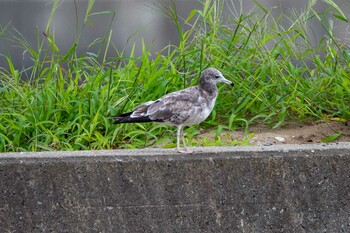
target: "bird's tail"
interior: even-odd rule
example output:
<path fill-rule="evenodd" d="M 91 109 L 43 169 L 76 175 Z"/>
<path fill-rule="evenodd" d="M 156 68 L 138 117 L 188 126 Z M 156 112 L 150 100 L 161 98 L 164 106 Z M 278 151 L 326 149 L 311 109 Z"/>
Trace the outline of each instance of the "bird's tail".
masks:
<path fill-rule="evenodd" d="M 129 123 L 140 123 L 147 122 L 151 122 L 154 121 L 150 119 L 149 116 L 135 117 L 131 117 L 131 114 L 134 112 L 129 112 L 116 116 L 112 116 L 112 118 L 116 120 L 114 123 L 114 124 Z"/>

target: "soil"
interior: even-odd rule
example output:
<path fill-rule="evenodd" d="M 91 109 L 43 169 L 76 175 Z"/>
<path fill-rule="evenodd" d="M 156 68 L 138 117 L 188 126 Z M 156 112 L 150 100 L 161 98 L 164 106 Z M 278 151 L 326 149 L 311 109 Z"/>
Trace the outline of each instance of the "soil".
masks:
<path fill-rule="evenodd" d="M 254 133 L 254 137 L 250 138 L 249 142 L 254 145 L 261 145 L 284 144 L 305 144 L 320 143 L 324 139 L 331 135 L 336 133 L 340 133 L 340 136 L 331 142 L 350 142 L 350 121 L 346 122 L 322 122 L 296 123 L 294 122 L 288 123 L 278 128 L 274 129 L 267 126 L 261 125 L 249 126 L 248 134 Z M 243 129 L 234 131 L 224 132 L 220 135 L 221 141 L 227 142 L 231 140 L 237 140 L 241 141 L 248 135 L 245 134 Z M 212 138 L 212 133 L 209 132 L 201 134 L 200 138 Z"/>

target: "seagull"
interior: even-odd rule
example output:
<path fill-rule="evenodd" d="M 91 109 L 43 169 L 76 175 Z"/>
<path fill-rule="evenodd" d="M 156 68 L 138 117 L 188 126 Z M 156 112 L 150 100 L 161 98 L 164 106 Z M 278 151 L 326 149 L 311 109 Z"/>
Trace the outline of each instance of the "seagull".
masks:
<path fill-rule="evenodd" d="M 183 127 L 198 124 L 205 120 L 211 112 L 214 106 L 218 93 L 217 83 L 225 83 L 234 86 L 233 83 L 225 78 L 220 71 L 214 68 L 206 68 L 201 74 L 198 85 L 170 93 L 156 100 L 143 103 L 130 112 L 111 117 L 116 119 L 115 124 L 128 123 L 153 122 L 177 127 L 177 152 L 182 153 L 193 153 L 193 151 L 189 150 L 186 146 L 183 133 Z M 180 148 L 180 136 L 183 143 L 183 148 Z"/>

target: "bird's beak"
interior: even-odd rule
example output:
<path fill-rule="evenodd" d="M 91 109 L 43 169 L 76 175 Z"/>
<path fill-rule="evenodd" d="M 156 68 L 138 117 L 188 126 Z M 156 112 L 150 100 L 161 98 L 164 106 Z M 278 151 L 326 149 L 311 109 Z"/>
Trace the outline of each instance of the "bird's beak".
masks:
<path fill-rule="evenodd" d="M 220 81 L 224 83 L 228 84 L 232 86 L 234 86 L 234 83 L 226 79 L 222 76 Z"/>

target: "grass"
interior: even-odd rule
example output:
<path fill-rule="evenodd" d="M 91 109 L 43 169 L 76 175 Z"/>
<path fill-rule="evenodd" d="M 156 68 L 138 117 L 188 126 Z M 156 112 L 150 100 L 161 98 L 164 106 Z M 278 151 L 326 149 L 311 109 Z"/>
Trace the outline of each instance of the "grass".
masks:
<path fill-rule="evenodd" d="M 151 146 L 155 143 L 165 143 L 167 147 L 172 146 L 175 139 L 174 129 L 156 124 L 136 124 L 114 125 L 109 116 L 131 110 L 145 100 L 151 100 L 173 91 L 196 84 L 200 71 L 209 66 L 218 67 L 226 77 L 235 83 L 234 89 L 222 86 L 215 108 L 207 120 L 199 126 L 193 126 L 184 131 L 195 145 L 222 145 L 220 138 L 222 130 L 233 130 L 239 127 L 248 129 L 250 125 L 259 123 L 277 127 L 290 120 L 324 120 L 335 119 L 346 120 L 350 118 L 350 46 L 334 36 L 333 24 L 339 21 L 349 25 L 349 20 L 340 8 L 330 0 L 325 1 L 329 7 L 325 12 L 315 12 L 314 7 L 316 0 L 311 0 L 305 9 L 275 18 L 271 14 L 273 9 L 265 9 L 256 2 L 256 10 L 244 13 L 230 1 L 216 0 L 203 1 L 203 9 L 193 10 L 186 19 L 181 19 L 177 14 L 175 5 L 164 1 L 156 11 L 165 13 L 175 24 L 180 40 L 179 45 L 168 46 L 156 53 L 151 53 L 151 47 L 143 42 L 141 48 L 134 46 L 129 54 L 115 47 L 111 40 L 112 30 L 108 30 L 103 37 L 93 40 L 91 45 L 99 48 L 96 53 L 88 52 L 78 56 L 77 49 L 85 28 L 93 23 L 89 18 L 101 14 L 110 14 L 114 21 L 114 11 L 94 12 L 94 1 L 90 0 L 82 28 L 76 30 L 76 40 L 67 52 L 62 52 L 55 42 L 55 35 L 51 28 L 53 17 L 61 2 L 55 0 L 44 36 L 37 32 L 37 47 L 31 47 L 22 34 L 10 25 L 0 25 L 1 42 L 14 41 L 31 59 L 34 65 L 20 69 L 14 65 L 9 54 L 1 54 L 0 59 L 8 64 L 0 68 L 0 151 L 86 150 L 91 149 L 134 148 Z M 317 21 L 324 27 L 326 34 L 313 46 L 310 25 L 311 21 Z M 207 140 L 198 141 L 193 137 L 199 133 L 200 128 L 214 129 L 217 138 L 214 143 Z M 115 57 L 106 57 L 109 50 L 115 51 Z M 290 23 L 287 28 L 279 25 L 282 20 Z M 229 14 L 222 18 L 223 9 L 229 9 Z M 141 56 L 135 56 L 136 49 L 143 51 Z"/>

